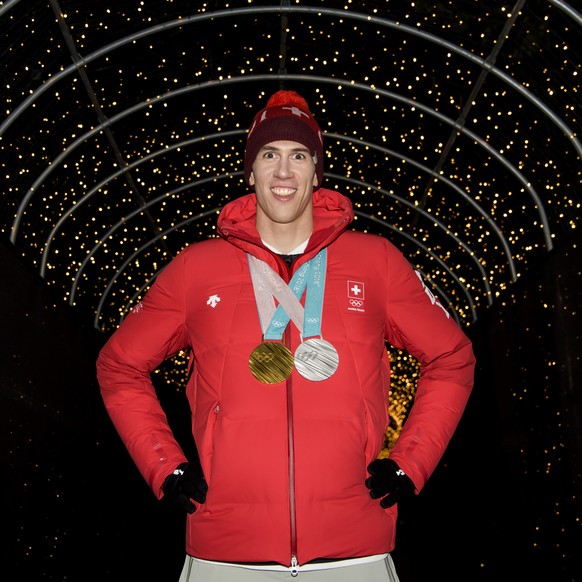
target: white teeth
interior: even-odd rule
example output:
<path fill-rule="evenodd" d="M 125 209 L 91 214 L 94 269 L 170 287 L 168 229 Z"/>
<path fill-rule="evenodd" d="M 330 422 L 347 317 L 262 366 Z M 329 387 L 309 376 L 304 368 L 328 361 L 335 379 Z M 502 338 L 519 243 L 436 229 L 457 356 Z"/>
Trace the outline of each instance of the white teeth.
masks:
<path fill-rule="evenodd" d="M 271 188 L 272 192 L 277 195 L 284 196 L 288 196 L 294 193 L 296 189 L 290 188 Z"/>

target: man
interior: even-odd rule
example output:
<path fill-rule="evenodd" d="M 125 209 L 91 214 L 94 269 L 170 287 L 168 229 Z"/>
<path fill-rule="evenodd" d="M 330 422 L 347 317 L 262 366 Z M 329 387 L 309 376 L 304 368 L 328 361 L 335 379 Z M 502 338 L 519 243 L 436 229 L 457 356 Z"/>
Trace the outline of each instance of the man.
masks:
<path fill-rule="evenodd" d="M 473 384 L 474 358 L 470 341 L 425 286 L 399 251 L 384 238 L 347 230 L 354 216 L 349 199 L 322 187 L 324 161 L 321 131 L 305 100 L 293 91 L 278 91 L 256 116 L 248 133 L 244 166 L 246 181 L 256 191 L 226 204 L 218 219 L 219 237 L 190 245 L 164 269 L 137 309 L 129 314 L 101 351 L 98 362 L 98 376 L 105 405 L 129 452 L 156 496 L 173 498 L 187 511 L 186 560 L 180 581 L 221 580 L 282 580 L 296 575 L 315 580 L 398 580 L 389 553 L 394 549 L 398 499 L 421 490 L 441 458 L 463 412 Z M 185 391 L 192 411 L 192 430 L 203 472 L 186 458 L 167 423 L 149 376 L 166 357 L 191 348 L 191 375 Z M 415 399 L 405 426 L 388 459 L 378 459 L 388 421 L 389 366 L 386 343 L 409 352 L 422 366 Z"/>

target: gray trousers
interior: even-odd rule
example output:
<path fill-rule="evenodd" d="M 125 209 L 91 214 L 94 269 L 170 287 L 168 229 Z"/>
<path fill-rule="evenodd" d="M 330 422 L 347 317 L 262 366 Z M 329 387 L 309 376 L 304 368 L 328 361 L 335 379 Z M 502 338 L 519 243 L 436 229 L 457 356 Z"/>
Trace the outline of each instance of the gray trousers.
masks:
<path fill-rule="evenodd" d="M 389 554 L 385 559 L 367 563 L 314 570 L 300 571 L 296 576 L 287 571 L 257 570 L 237 565 L 209 562 L 197 559 L 187 555 L 179 582 L 399 582 L 392 559 Z"/>

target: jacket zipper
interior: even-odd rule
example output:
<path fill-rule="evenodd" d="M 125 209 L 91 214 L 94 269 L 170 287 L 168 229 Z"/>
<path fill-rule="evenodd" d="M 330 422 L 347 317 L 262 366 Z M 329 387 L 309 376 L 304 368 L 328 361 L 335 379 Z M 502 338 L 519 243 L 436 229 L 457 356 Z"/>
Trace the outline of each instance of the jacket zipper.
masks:
<path fill-rule="evenodd" d="M 288 474 L 290 525 L 291 551 L 290 572 L 293 577 L 298 576 L 297 543 L 296 518 L 295 491 L 295 463 L 293 428 L 294 424 L 293 413 L 293 404 L 292 375 L 286 381 L 287 412 L 288 442 Z M 291 330 L 289 324 L 284 332 L 285 344 L 291 350 Z M 288 282 L 291 278 L 292 270 L 292 266 L 285 265 L 288 270 Z"/>
<path fill-rule="evenodd" d="M 292 382 L 291 376 L 286 380 L 287 396 L 287 410 L 288 432 L 288 461 L 289 495 L 291 550 L 291 572 L 292 576 L 298 575 L 297 564 L 297 543 L 296 520 L 295 493 L 295 476 L 294 453 L 293 424 L 293 409 Z M 290 331 L 288 327 L 285 333 L 286 337 L 286 342 L 290 347 Z"/>
<path fill-rule="evenodd" d="M 297 559 L 295 555 L 292 555 L 291 559 L 291 563 L 290 572 L 293 577 L 297 576 L 299 572 L 299 568 Z"/>
<path fill-rule="evenodd" d="M 288 474 L 290 521 L 291 549 L 291 573 L 294 577 L 299 573 L 296 569 L 297 563 L 297 543 L 296 520 L 295 495 L 295 476 L 294 453 L 293 424 L 293 406 L 292 381 L 290 376 L 286 381 L 287 407 L 288 443 Z M 285 343 L 289 348 L 291 345 L 291 333 L 288 325 L 285 331 Z"/>

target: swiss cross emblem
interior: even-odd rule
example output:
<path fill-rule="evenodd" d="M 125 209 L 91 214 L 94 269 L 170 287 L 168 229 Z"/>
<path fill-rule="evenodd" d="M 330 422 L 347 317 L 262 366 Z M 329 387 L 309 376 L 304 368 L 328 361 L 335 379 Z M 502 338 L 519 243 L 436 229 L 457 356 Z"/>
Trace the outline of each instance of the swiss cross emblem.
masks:
<path fill-rule="evenodd" d="M 365 298 L 365 288 L 363 282 L 355 281 L 347 281 L 347 291 L 349 299 L 364 300 Z"/>

